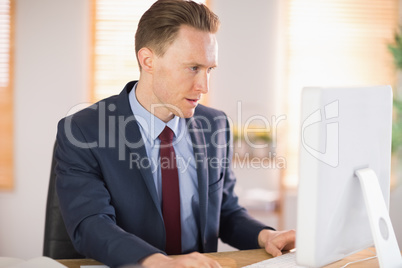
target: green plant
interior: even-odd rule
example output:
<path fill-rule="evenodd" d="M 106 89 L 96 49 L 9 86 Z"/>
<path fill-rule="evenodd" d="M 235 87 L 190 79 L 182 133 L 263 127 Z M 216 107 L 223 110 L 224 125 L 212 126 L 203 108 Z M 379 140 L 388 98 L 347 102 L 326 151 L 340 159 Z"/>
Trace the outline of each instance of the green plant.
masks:
<path fill-rule="evenodd" d="M 392 137 L 392 152 L 395 152 L 402 148 L 402 103 L 401 96 L 394 96 L 393 107 L 393 114 Z M 388 44 L 388 49 L 393 56 L 395 66 L 397 70 L 402 70 L 402 40 L 401 31 L 395 33 L 394 40 L 394 44 Z"/>
<path fill-rule="evenodd" d="M 396 152 L 399 148 L 402 148 L 402 101 L 400 100 L 394 99 L 393 104 L 393 112 L 394 112 L 393 116 L 394 118 L 392 128 L 392 152 Z"/>
<path fill-rule="evenodd" d="M 393 56 L 395 65 L 397 69 L 402 69 L 402 37 L 400 32 L 396 32 L 394 38 L 394 43 L 392 44 L 388 44 L 388 49 L 391 53 Z"/>

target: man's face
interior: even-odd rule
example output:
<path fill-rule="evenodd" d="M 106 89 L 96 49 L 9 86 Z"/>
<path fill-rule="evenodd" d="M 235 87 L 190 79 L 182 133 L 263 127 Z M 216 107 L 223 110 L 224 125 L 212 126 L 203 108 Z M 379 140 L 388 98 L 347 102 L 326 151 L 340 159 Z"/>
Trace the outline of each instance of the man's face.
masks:
<path fill-rule="evenodd" d="M 217 42 L 214 34 L 198 30 L 188 26 L 181 26 L 177 37 L 173 43 L 168 47 L 165 53 L 162 57 L 155 56 L 154 61 L 153 77 L 152 102 L 162 108 L 155 108 L 155 115 L 161 119 L 167 121 L 173 118 L 173 114 L 180 117 L 188 118 L 193 116 L 195 108 L 202 95 L 207 93 L 209 89 L 209 80 L 211 71 L 217 64 Z"/>

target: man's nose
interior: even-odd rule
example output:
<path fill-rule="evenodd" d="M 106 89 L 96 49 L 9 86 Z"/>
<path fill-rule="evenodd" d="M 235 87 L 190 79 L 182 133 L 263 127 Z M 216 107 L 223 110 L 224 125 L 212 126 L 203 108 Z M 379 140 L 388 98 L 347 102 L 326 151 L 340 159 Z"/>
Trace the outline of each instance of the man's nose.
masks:
<path fill-rule="evenodd" d="M 210 75 L 208 73 L 204 73 L 202 74 L 201 74 L 197 81 L 196 88 L 199 92 L 200 90 L 202 94 L 204 94 L 208 93 L 209 89 L 209 79 Z"/>

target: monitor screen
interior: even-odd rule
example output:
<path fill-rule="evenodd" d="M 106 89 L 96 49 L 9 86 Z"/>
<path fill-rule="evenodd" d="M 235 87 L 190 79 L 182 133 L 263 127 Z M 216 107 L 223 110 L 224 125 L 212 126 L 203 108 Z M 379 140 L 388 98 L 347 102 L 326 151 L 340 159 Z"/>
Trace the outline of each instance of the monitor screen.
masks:
<path fill-rule="evenodd" d="M 389 207 L 392 116 L 392 90 L 390 86 L 377 86 L 373 87 L 345 88 L 304 88 L 302 94 L 301 129 L 299 176 L 296 243 L 297 249 L 297 264 L 312 267 L 319 267 L 343 258 L 373 245 L 373 238 L 370 227 L 361 187 L 358 179 L 355 174 L 356 169 L 371 168 L 377 176 L 386 206 Z"/>

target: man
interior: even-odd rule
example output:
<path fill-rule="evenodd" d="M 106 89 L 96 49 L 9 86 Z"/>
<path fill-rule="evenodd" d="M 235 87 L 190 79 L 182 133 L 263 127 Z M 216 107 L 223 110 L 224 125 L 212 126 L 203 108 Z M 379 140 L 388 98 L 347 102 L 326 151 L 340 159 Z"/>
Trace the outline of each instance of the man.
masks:
<path fill-rule="evenodd" d="M 178 0 L 162 0 L 155 3 L 141 18 L 136 35 L 136 53 L 141 72 L 139 81 L 129 82 L 119 95 L 108 98 L 59 122 L 57 140 L 57 188 L 62 213 L 67 229 L 75 247 L 82 254 L 111 266 L 139 263 L 146 267 L 220 267 L 218 263 L 198 253 L 216 251 L 218 238 L 240 249 L 247 249 L 263 247 L 274 256 L 281 255 L 281 250 L 294 248 L 294 231 L 279 232 L 251 218 L 239 204 L 234 191 L 235 179 L 230 166 L 232 155 L 228 122 L 224 113 L 198 104 L 202 94 L 208 93 L 210 71 L 217 66 L 217 44 L 215 34 L 219 26 L 219 19 L 206 7 L 193 2 Z M 183 254 L 173 259 L 165 254 Z"/>

